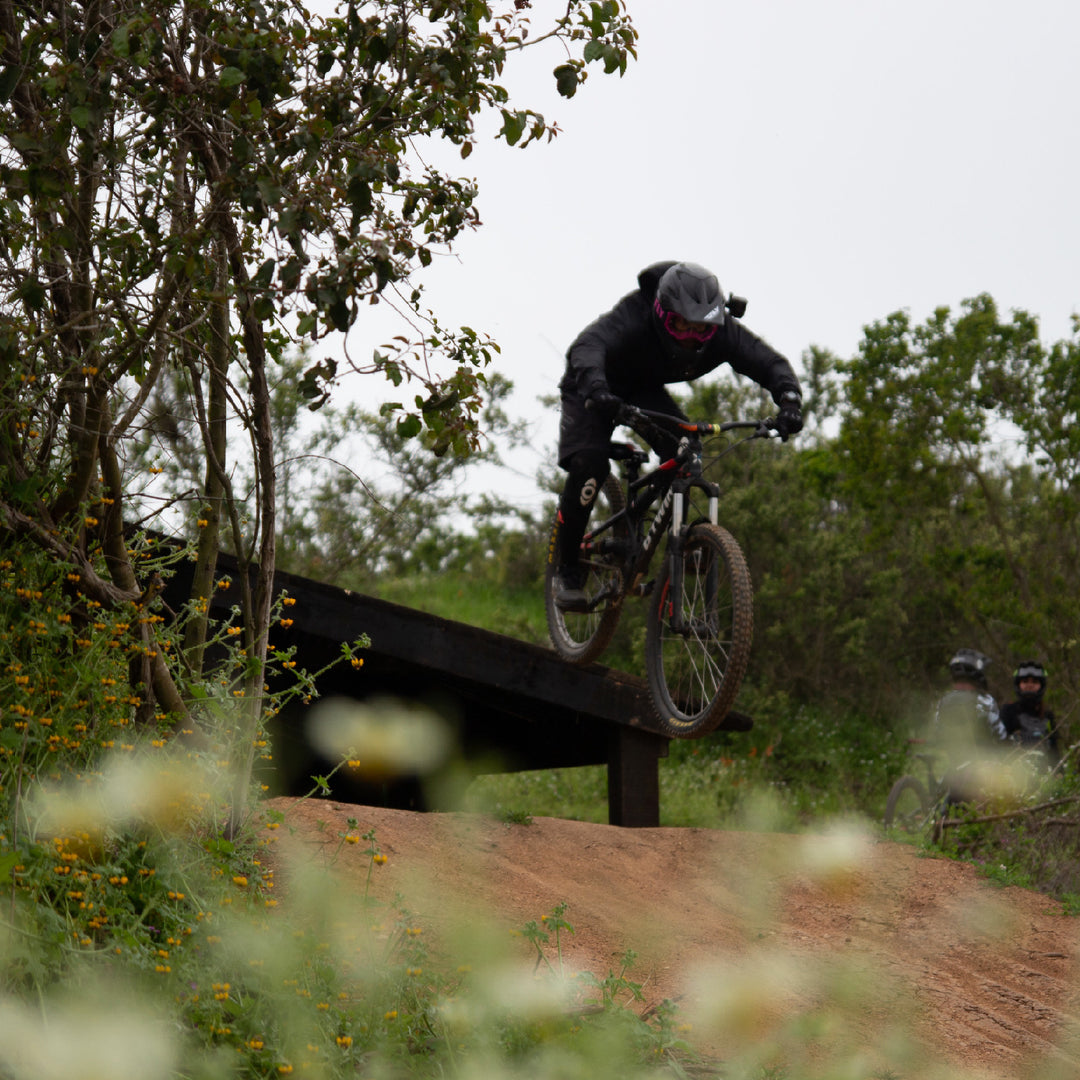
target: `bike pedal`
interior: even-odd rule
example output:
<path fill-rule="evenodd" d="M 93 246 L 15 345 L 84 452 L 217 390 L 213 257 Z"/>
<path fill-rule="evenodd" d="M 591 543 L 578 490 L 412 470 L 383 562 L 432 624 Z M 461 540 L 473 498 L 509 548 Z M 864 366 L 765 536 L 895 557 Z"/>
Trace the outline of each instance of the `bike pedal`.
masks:
<path fill-rule="evenodd" d="M 655 579 L 650 579 L 649 581 L 641 583 L 634 588 L 634 594 L 639 597 L 646 597 L 650 595 L 655 585 Z"/>

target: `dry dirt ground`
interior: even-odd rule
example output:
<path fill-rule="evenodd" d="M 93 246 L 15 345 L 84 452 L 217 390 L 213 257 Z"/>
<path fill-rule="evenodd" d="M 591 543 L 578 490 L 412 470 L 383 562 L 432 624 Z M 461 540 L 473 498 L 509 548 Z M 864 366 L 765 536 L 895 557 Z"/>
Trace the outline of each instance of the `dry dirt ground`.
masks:
<path fill-rule="evenodd" d="M 527 971 L 532 969 L 528 943 L 510 933 L 563 903 L 575 932 L 564 939 L 563 958 L 568 969 L 605 976 L 629 947 L 639 955 L 631 975 L 643 984 L 644 1001 L 631 1006 L 643 1013 L 672 998 L 690 1026 L 685 1038 L 709 1061 L 721 1061 L 756 1045 L 784 1046 L 784 1028 L 796 1018 L 818 1017 L 814 1054 L 865 1062 L 857 1076 L 1037 1078 L 1080 1078 L 1076 977 L 1080 922 L 1037 893 L 991 885 L 969 865 L 921 856 L 914 848 L 868 836 L 800 836 L 678 828 L 628 829 L 549 818 L 513 825 L 478 815 L 414 813 L 313 801 L 275 801 L 286 814 L 273 849 L 281 859 L 283 904 L 288 904 L 290 875 L 309 861 L 341 873 L 346 891 L 360 897 L 372 865 L 364 843 L 341 845 L 341 834 L 375 831 L 375 844 L 388 859 L 371 876 L 373 890 L 387 900 L 400 892 L 433 944 L 453 939 L 456 921 L 471 920 L 507 935 Z M 898 1050 L 896 1030 L 909 1032 L 907 1050 Z"/>

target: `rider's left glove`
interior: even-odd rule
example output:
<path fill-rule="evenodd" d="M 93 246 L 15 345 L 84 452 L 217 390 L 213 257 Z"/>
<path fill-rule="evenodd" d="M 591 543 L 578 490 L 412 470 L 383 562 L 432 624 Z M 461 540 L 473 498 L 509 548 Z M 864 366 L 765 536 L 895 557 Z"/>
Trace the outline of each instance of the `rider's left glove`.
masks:
<path fill-rule="evenodd" d="M 782 395 L 775 423 L 775 427 L 782 440 L 786 441 L 791 436 L 799 433 L 803 427 L 803 421 L 801 407 L 801 396 L 795 391 L 788 390 Z"/>
<path fill-rule="evenodd" d="M 589 395 L 586 402 L 586 407 L 607 419 L 615 420 L 624 401 L 605 387 L 594 389 Z"/>

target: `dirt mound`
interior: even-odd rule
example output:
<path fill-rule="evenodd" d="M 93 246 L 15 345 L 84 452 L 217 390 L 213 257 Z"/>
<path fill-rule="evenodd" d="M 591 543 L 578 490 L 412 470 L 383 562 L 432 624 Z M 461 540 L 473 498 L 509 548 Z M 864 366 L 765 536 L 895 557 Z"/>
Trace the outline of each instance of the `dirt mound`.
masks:
<path fill-rule="evenodd" d="M 278 847 L 337 868 L 360 895 L 371 866 L 365 843 L 341 846 L 340 834 L 373 832 L 387 860 L 371 880 L 381 898 L 401 892 L 434 940 L 448 940 L 463 917 L 512 932 L 564 902 L 575 932 L 564 939 L 563 960 L 569 969 L 606 976 L 629 947 L 639 955 L 631 975 L 645 985 L 643 1011 L 672 998 L 692 1025 L 685 1038 L 708 1058 L 723 1059 L 742 1046 L 783 1042 L 783 1028 L 797 1015 L 818 1016 L 813 1055 L 860 1053 L 868 1066 L 904 1076 L 1071 1077 L 1080 1075 L 1080 1047 L 1074 1040 L 1075 966 L 1080 925 L 1040 894 L 988 884 L 969 865 L 922 857 L 910 847 L 855 835 L 797 836 L 674 828 L 628 829 L 547 818 L 513 826 L 472 814 L 430 814 L 284 799 L 271 804 L 287 814 Z M 909 1032 L 907 1049 L 898 1049 L 899 1031 Z M 524 964 L 530 956 L 528 943 L 518 942 Z"/>

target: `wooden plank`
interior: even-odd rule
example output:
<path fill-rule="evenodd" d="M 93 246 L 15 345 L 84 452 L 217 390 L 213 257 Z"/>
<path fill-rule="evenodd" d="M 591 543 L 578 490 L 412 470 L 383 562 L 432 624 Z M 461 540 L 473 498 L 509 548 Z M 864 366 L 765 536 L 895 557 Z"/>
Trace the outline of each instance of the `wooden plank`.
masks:
<path fill-rule="evenodd" d="M 370 654 L 396 659 L 464 681 L 471 681 L 552 705 L 569 706 L 603 719 L 659 731 L 644 682 L 622 674 L 608 678 L 610 670 L 598 664 L 583 668 L 566 663 L 551 649 L 359 594 L 280 574 L 275 579 L 276 588 L 285 588 L 299 601 L 289 612 L 298 626 L 309 630 L 314 619 L 320 635 L 336 642 L 349 641 L 365 633 L 371 640 Z M 274 639 L 287 644 L 288 636 L 275 629 Z"/>

